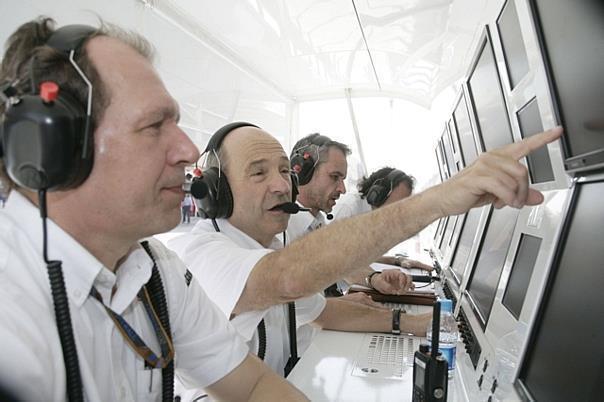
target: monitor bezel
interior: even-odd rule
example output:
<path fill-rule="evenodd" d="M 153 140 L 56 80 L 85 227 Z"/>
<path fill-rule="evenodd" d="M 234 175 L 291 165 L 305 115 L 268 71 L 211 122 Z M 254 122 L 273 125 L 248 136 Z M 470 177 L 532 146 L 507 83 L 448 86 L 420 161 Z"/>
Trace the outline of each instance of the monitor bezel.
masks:
<path fill-rule="evenodd" d="M 493 39 L 488 25 L 485 25 L 479 39 L 477 47 L 473 56 L 471 65 L 466 76 L 465 83 L 468 95 L 466 101 L 469 105 L 469 109 L 471 109 L 471 119 L 477 142 L 479 154 L 487 151 L 482 130 L 479 123 L 479 118 L 470 80 L 474 73 L 478 64 L 479 60 L 487 46 L 492 53 L 495 63 L 494 67 L 497 75 L 498 87 L 503 101 L 506 114 L 506 120 L 511 138 L 516 141 L 512 127 L 511 119 L 509 109 L 509 102 L 506 96 L 500 71 L 497 65 L 499 61 L 495 51 Z"/>
<path fill-rule="evenodd" d="M 574 214 L 579 194 L 577 184 L 600 182 L 604 182 L 604 174 L 599 173 L 593 176 L 581 179 L 576 181 L 572 189 L 572 193 L 563 220 L 560 231 L 555 242 L 553 255 L 549 262 L 549 266 L 547 267 L 546 276 L 537 305 L 530 324 L 528 335 L 524 344 L 522 352 L 519 358 L 516 371 L 514 377 L 514 387 L 517 393 L 523 401 L 535 401 L 528 389 L 522 377 L 524 369 L 526 371 L 527 358 L 535 346 L 535 341 L 541 327 L 543 316 L 547 307 L 559 268 L 560 261 L 564 251 L 564 246 L 568 238 L 571 221 Z"/>
<path fill-rule="evenodd" d="M 529 0 L 528 4 L 529 6 L 532 23 L 534 25 L 538 50 L 547 84 L 547 89 L 552 108 L 553 116 L 556 125 L 564 126 L 561 110 L 560 98 L 557 87 L 555 83 L 544 35 L 536 0 Z M 581 175 L 585 173 L 599 170 L 604 168 L 604 146 L 600 149 L 587 152 L 574 156 L 570 156 L 569 142 L 566 135 L 563 135 L 560 140 L 564 162 L 564 168 L 567 173 L 573 175 Z M 585 163 L 588 161 L 593 164 Z"/>

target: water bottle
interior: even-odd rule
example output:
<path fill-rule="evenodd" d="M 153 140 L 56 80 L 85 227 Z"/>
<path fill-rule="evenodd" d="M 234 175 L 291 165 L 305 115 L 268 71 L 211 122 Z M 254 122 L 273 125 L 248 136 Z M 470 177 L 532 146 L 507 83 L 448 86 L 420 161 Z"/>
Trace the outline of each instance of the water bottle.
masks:
<path fill-rule="evenodd" d="M 440 328 L 439 345 L 439 350 L 448 363 L 448 374 L 450 379 L 453 375 L 455 364 L 456 348 L 459 337 L 458 326 L 452 314 L 453 306 L 451 300 L 447 299 L 440 300 L 441 306 Z M 430 324 L 427 330 L 427 339 L 428 343 L 431 343 L 432 333 L 432 325 Z"/>

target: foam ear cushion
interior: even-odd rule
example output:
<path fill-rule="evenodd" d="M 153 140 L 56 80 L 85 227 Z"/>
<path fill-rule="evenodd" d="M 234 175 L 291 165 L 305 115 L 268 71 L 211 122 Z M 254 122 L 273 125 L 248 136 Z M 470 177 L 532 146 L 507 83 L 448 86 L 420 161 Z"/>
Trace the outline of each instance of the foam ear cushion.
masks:
<path fill-rule="evenodd" d="M 315 160 L 311 153 L 304 150 L 295 152 L 291 159 L 290 164 L 293 171 L 297 174 L 298 178 L 298 185 L 305 185 L 309 183 L 312 178 L 314 171 L 315 164 Z"/>
<path fill-rule="evenodd" d="M 374 183 L 370 188 L 367 193 L 366 199 L 368 203 L 372 206 L 377 207 L 381 206 L 386 200 L 390 189 L 386 186 L 381 183 Z"/>
<path fill-rule="evenodd" d="M 211 167 L 204 171 L 202 177 L 198 180 L 202 180 L 207 187 L 207 194 L 198 201 L 198 205 L 205 218 L 212 219 L 227 218 L 231 216 L 233 208 L 233 196 L 228 182 L 225 175 L 221 175 L 218 167 Z"/>
<path fill-rule="evenodd" d="M 8 108 L 3 118 L 2 137 L 5 166 L 10 177 L 19 185 L 33 190 L 46 189 L 51 191 L 76 187 L 86 179 L 92 167 L 92 141 L 90 141 L 84 157 L 82 148 L 85 134 L 85 115 L 83 107 L 63 90 L 54 102 L 46 105 L 38 95 L 24 95 L 19 103 Z"/>

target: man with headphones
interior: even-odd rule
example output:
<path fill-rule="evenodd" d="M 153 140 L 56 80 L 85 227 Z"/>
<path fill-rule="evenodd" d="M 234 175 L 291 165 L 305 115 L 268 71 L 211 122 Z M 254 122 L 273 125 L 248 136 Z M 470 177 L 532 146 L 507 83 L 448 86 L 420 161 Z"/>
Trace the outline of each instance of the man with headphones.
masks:
<path fill-rule="evenodd" d="M 365 214 L 328 225 L 284 246 L 277 236 L 287 229 L 292 201 L 292 185 L 289 160 L 280 143 L 268 133 L 250 123 L 232 123 L 218 130 L 210 140 L 205 152 L 206 160 L 198 192 L 192 184 L 192 193 L 201 200 L 198 206 L 209 219 L 198 222 L 191 232 L 171 240 L 169 244 L 185 261 L 209 296 L 233 323 L 253 351 L 262 350 L 261 321 L 265 321 L 266 337 L 265 352 L 278 354 L 271 365 L 279 373 L 288 372 L 283 362 L 296 356 L 296 328 L 309 322 L 324 328 L 351 331 L 403 332 L 422 334 L 430 317 L 402 315 L 400 310 L 392 312 L 334 298 L 326 302 L 316 295 L 328 285 L 363 266 L 367 266 L 395 245 L 409 238 L 442 216 L 460 214 L 472 208 L 493 202 L 498 209 L 508 204 L 517 208 L 542 203 L 542 193 L 529 188 L 527 169 L 517 161 L 533 150 L 557 139 L 562 134 L 560 129 L 552 130 L 482 155 L 476 162 L 449 180 L 423 192 Z M 284 304 L 294 302 L 297 321 L 292 319 L 291 309 Z"/>
<path fill-rule="evenodd" d="M 383 167 L 373 172 L 367 177 L 363 177 L 357 184 L 357 192 L 352 192 L 345 195 L 334 207 L 333 212 L 334 220 L 342 219 L 363 213 L 369 212 L 374 209 L 381 207 L 408 197 L 413 193 L 415 182 L 415 178 L 398 169 L 390 167 Z"/>
<path fill-rule="evenodd" d="M 292 170 L 297 173 L 299 178 L 297 203 L 311 211 L 293 214 L 288 224 L 287 235 L 290 242 L 311 232 L 326 224 L 324 212 L 329 219 L 333 219 L 332 209 L 337 208 L 340 196 L 346 192 L 344 181 L 347 174 L 347 157 L 350 153 L 349 147 L 317 133 L 302 137 L 294 146 L 290 156 Z M 325 295 L 330 296 L 341 296 L 344 289 L 348 288 L 348 284 L 359 284 L 371 287 L 385 294 L 399 294 L 405 292 L 412 284 L 408 276 L 396 269 L 382 271 L 375 274 L 373 269 L 367 266 L 350 273 L 341 280 L 325 289 Z M 385 199 L 392 195 L 389 185 L 381 180 L 373 188 L 370 194 L 373 203 L 382 205 Z M 384 256 L 378 262 L 401 264 L 428 267 L 414 260 Z M 359 293 L 348 296 L 353 299 L 363 298 L 364 294 Z M 390 178 L 393 183 L 400 177 L 394 172 Z M 396 189 L 395 196 L 400 192 L 405 193 Z M 397 198 L 393 197 L 392 202 Z"/>
<path fill-rule="evenodd" d="M 13 186 L 5 208 L 0 213 L 0 379 L 23 400 L 81 401 L 152 400 L 172 401 L 174 370 L 188 386 L 205 388 L 209 394 L 223 400 L 305 400 L 304 396 L 252 355 L 222 313 L 217 310 L 177 256 L 155 240 L 145 238 L 174 228 L 180 220 L 179 205 L 183 198 L 184 168 L 198 159 L 199 151 L 178 125 L 179 110 L 151 63 L 150 45 L 144 38 L 109 25 L 97 29 L 77 24 L 55 29 L 53 20 L 40 18 L 23 25 L 9 38 L 0 70 L 2 178 Z"/>
<path fill-rule="evenodd" d="M 205 161 L 202 179 L 192 184 L 191 192 L 198 198 L 198 206 L 207 219 L 198 222 L 191 232 L 173 239 L 167 244 L 181 256 L 210 297 L 237 328 L 253 352 L 265 351 L 264 360 L 277 372 L 287 374 L 297 353 L 302 353 L 310 343 L 313 333 L 312 325 L 335 330 L 389 332 L 393 330 L 393 313 L 388 309 L 372 307 L 362 303 L 333 299 L 326 301 L 317 288 L 319 277 L 309 276 L 302 279 L 301 275 L 307 268 L 305 261 L 295 261 L 291 267 L 286 259 L 264 271 L 265 259 L 285 246 L 281 235 L 287 226 L 290 215 L 275 207 L 292 204 L 292 185 L 289 161 L 281 146 L 273 137 L 256 126 L 245 122 L 235 122 L 221 128 L 212 136 L 204 153 Z M 431 315 L 401 317 L 397 311 L 395 329 L 420 335 L 424 334 Z M 292 267 L 297 272 L 292 275 L 302 281 L 299 285 L 316 291 L 293 297 L 285 287 L 284 276 Z M 285 302 L 295 301 L 295 314 L 291 314 Z M 202 184 L 203 191 L 196 192 L 196 184 Z"/>
<path fill-rule="evenodd" d="M 342 197 L 334 207 L 333 212 L 333 220 L 335 221 L 371 211 L 408 197 L 413 193 L 415 182 L 415 178 L 398 169 L 390 167 L 384 167 L 377 170 L 367 177 L 363 177 L 357 185 L 358 192 L 354 193 L 349 193 Z M 405 268 L 416 268 L 431 271 L 433 267 L 422 262 L 399 256 L 383 256 L 376 261 L 385 264 L 396 265 Z"/>

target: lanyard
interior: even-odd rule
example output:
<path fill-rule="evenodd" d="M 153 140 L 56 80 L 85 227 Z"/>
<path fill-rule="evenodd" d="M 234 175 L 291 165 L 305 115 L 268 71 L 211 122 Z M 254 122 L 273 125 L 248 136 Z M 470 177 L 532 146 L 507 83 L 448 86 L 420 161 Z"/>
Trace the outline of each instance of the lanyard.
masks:
<path fill-rule="evenodd" d="M 172 341 L 166 332 L 159 319 L 151 303 L 146 285 L 138 292 L 138 297 L 142 302 L 152 325 L 159 342 L 162 356 L 158 357 L 144 342 L 131 326 L 130 326 L 122 316 L 114 312 L 103 303 L 100 293 L 93 287 L 90 294 L 101 303 L 126 341 L 138 355 L 142 357 L 149 366 L 155 368 L 165 368 L 172 360 L 174 356 L 174 349 Z"/>

